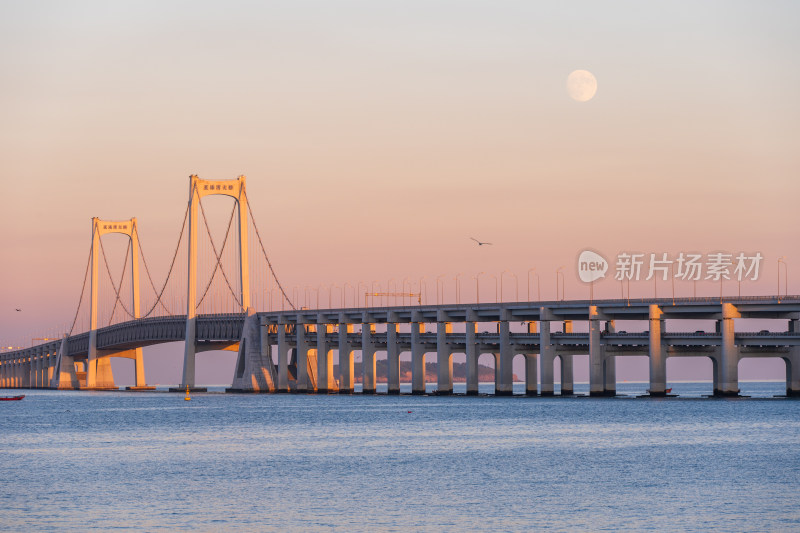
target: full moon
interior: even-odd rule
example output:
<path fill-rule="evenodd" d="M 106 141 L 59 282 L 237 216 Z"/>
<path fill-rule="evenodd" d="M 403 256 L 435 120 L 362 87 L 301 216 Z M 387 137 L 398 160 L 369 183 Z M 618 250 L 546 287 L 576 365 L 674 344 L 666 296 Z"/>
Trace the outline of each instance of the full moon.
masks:
<path fill-rule="evenodd" d="M 597 80 L 591 72 L 584 70 L 575 70 L 568 75 L 567 82 L 567 90 L 570 97 L 579 102 L 587 102 L 595 96 L 597 89 Z"/>

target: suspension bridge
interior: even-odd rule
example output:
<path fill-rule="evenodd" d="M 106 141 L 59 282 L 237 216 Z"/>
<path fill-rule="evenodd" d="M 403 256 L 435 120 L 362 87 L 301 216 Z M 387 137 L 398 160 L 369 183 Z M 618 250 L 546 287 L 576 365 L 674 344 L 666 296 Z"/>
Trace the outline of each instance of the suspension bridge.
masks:
<path fill-rule="evenodd" d="M 778 357 L 786 364 L 786 395 L 800 396 L 800 296 L 541 301 L 422 305 L 418 293 L 385 292 L 409 298 L 409 305 L 368 306 L 367 297 L 383 295 L 365 290 L 365 307 L 357 307 L 360 298 L 354 295 L 352 307 L 347 307 L 343 292 L 340 309 L 298 308 L 279 281 L 250 209 L 244 176 L 231 180 L 205 180 L 193 175 L 189 181 L 189 201 L 164 281 L 157 286 L 142 247 L 136 218 L 112 221 L 92 218 L 91 244 L 77 307 L 69 330 L 60 338 L 0 354 L 0 388 L 116 389 L 110 360 L 114 356 L 135 361 L 135 391 L 155 388 L 147 385 L 142 348 L 177 341 L 184 342 L 182 380 L 176 390 L 205 390 L 195 383 L 195 354 L 216 349 L 238 353 L 229 391 L 242 392 L 354 393 L 360 380 L 362 393 L 376 393 L 378 352 L 387 357 L 387 393 L 400 394 L 400 356 L 410 353 L 412 394 L 429 393 L 426 377 L 426 354 L 436 354 L 436 394 L 453 393 L 453 354 L 466 356 L 467 394 L 478 394 L 478 357 L 490 353 L 495 367 L 495 394 L 512 395 L 515 357 L 524 357 L 526 395 L 574 394 L 573 356 L 589 354 L 590 395 L 615 396 L 617 357 L 645 356 L 649 359 L 650 396 L 667 396 L 667 359 L 671 357 L 705 357 L 711 360 L 714 395 L 739 395 L 738 367 L 744 357 Z M 224 236 L 215 239 L 202 198 L 218 194 L 234 199 Z M 115 277 L 101 237 L 112 233 L 128 237 L 120 274 Z M 735 332 L 734 319 L 776 320 L 782 331 Z M 687 320 L 714 320 L 715 331 L 666 331 L 666 319 L 672 324 Z M 616 321 L 638 321 L 647 326 L 638 332 L 616 331 Z M 354 376 L 354 354 L 361 353 L 361 376 Z M 588 332 L 573 332 L 575 321 L 588 323 Z M 140 267 L 144 267 L 145 291 L 140 291 Z M 559 368 L 560 388 L 554 386 L 555 368 Z"/>

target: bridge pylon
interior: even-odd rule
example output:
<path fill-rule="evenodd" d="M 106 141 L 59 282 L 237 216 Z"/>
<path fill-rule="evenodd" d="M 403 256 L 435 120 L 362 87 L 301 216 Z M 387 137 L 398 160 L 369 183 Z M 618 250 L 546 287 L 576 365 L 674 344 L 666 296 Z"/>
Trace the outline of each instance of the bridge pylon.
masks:
<path fill-rule="evenodd" d="M 250 306 L 249 297 L 249 268 L 247 226 L 247 215 L 248 211 L 246 191 L 246 176 L 240 176 L 236 179 L 220 180 L 204 180 L 192 174 L 189 178 L 189 220 L 187 298 L 184 362 L 181 389 L 195 389 L 195 360 L 197 349 L 196 341 L 197 301 L 197 236 L 198 206 L 202 197 L 213 195 L 223 195 L 231 197 L 236 201 L 238 213 L 239 267 L 239 278 L 241 290 L 239 305 L 242 312 L 246 312 Z"/>
<path fill-rule="evenodd" d="M 139 279 L 139 258 L 140 252 L 136 218 L 120 221 L 108 221 L 93 217 L 92 222 L 92 249 L 89 347 L 86 374 L 85 388 L 92 389 L 100 389 L 117 388 L 114 382 L 110 361 L 110 357 L 123 357 L 135 359 L 136 388 L 146 388 L 142 352 L 142 348 L 135 348 L 121 352 L 98 350 L 97 345 L 97 327 L 99 276 L 100 237 L 106 234 L 117 233 L 127 235 L 131 241 L 131 281 L 133 305 L 132 314 L 133 319 L 140 318 Z"/>

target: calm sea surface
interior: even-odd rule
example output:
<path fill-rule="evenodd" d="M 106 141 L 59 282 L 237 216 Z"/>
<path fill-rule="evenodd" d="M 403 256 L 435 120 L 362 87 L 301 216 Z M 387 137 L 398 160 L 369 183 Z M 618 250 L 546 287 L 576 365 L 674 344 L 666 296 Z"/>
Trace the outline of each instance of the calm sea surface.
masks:
<path fill-rule="evenodd" d="M 641 530 L 704 531 L 800 531 L 800 401 L 770 398 L 782 392 L 783 383 L 742 383 L 742 389 L 753 399 L 702 399 L 710 383 L 672 385 L 681 398 L 642 399 L 271 395 L 194 394 L 190 403 L 180 394 L 157 393 L 30 391 L 22 402 L 0 402 L 0 531 L 171 530 L 214 531 L 403 531 Z M 644 393 L 645 384 L 619 384 L 621 393 Z"/>

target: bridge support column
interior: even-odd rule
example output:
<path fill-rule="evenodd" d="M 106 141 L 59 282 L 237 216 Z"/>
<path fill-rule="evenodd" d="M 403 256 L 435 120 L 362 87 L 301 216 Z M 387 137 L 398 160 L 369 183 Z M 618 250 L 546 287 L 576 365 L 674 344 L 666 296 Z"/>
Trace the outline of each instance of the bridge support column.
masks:
<path fill-rule="evenodd" d="M 410 322 L 411 332 L 412 371 L 412 394 L 426 394 L 426 377 L 425 348 L 421 339 L 421 335 L 424 331 L 424 324 L 417 322 Z"/>
<path fill-rule="evenodd" d="M 663 343 L 663 330 L 664 322 L 662 318 L 663 313 L 659 306 L 650 304 L 649 309 L 649 388 L 648 392 L 650 396 L 666 396 L 666 348 Z"/>
<path fill-rule="evenodd" d="M 281 316 L 278 321 L 277 330 L 278 373 L 277 392 L 282 393 L 289 393 L 289 374 L 288 370 L 289 362 L 289 345 L 286 336 L 287 323 Z"/>
<path fill-rule="evenodd" d="M 724 396 L 739 396 L 738 373 L 739 351 L 735 343 L 734 332 L 734 318 L 741 317 L 733 304 L 727 303 L 722 303 L 722 318 L 719 324 L 721 339 L 721 363 L 720 373 L 721 379 L 719 395 Z"/>
<path fill-rule="evenodd" d="M 111 365 L 111 358 L 107 356 L 105 357 L 98 357 L 95 361 L 96 368 L 95 375 L 95 389 L 115 389 L 119 388 L 115 384 L 113 376 L 113 371 Z"/>
<path fill-rule="evenodd" d="M 605 393 L 603 348 L 601 344 L 600 325 L 598 314 L 597 306 L 591 305 L 589 308 L 589 344 L 590 368 L 590 396 L 603 396 Z"/>
<path fill-rule="evenodd" d="M 608 353 L 607 345 L 603 345 L 602 349 L 603 355 L 604 395 L 609 396 L 616 396 L 616 359 L 614 355 Z M 612 334 L 616 332 L 614 320 L 610 320 L 606 322 L 605 332 Z"/>
<path fill-rule="evenodd" d="M 307 393 L 314 390 L 310 387 L 309 373 L 309 350 L 308 333 L 306 329 L 307 325 L 301 322 L 302 318 L 298 314 L 296 328 L 296 367 L 297 371 L 296 380 L 296 387 L 295 392 L 302 393 Z"/>
<path fill-rule="evenodd" d="M 785 359 L 786 367 L 786 395 L 792 397 L 800 397 L 800 346 L 793 346 L 789 348 L 789 356 Z M 800 320 L 793 319 L 788 322 L 788 331 L 795 334 L 800 333 Z"/>
<path fill-rule="evenodd" d="M 333 328 L 331 324 L 326 324 L 321 321 L 322 316 L 318 316 L 317 333 L 317 393 L 333 393 L 338 392 L 333 370 L 333 360 L 328 335 L 333 332 Z"/>
<path fill-rule="evenodd" d="M 536 396 L 538 393 L 538 360 L 539 358 L 537 353 L 526 353 L 525 358 L 526 377 L 525 379 L 527 396 Z M 528 322 L 528 334 L 537 334 L 537 326 L 536 322 Z"/>
<path fill-rule="evenodd" d="M 526 377 L 525 381 L 526 387 L 526 396 L 538 396 L 538 354 L 534 353 L 529 353 L 525 355 L 525 365 Z"/>
<path fill-rule="evenodd" d="M 561 395 L 565 396 L 574 395 L 574 373 L 573 354 L 560 353 L 559 357 L 561 361 Z M 563 320 L 563 333 L 573 333 L 573 325 L 572 320 Z"/>
<path fill-rule="evenodd" d="M 134 349 L 135 381 L 135 389 L 155 388 L 153 387 L 148 387 L 146 383 L 143 356 L 143 351 L 141 347 Z"/>
<path fill-rule="evenodd" d="M 478 363 L 479 353 L 476 338 L 476 323 L 472 321 L 465 322 L 466 329 L 465 338 L 466 344 L 465 348 L 466 354 L 466 375 L 467 382 L 466 395 L 477 395 L 479 392 L 479 368 Z"/>
<path fill-rule="evenodd" d="M 44 379 L 46 371 L 46 360 L 45 362 L 47 348 L 43 347 L 38 350 L 37 359 L 37 371 L 36 388 L 44 388 Z"/>
<path fill-rule="evenodd" d="M 179 388 L 184 389 L 195 390 L 195 373 L 196 351 L 196 317 L 187 319 L 185 331 L 186 331 L 186 337 L 185 341 L 182 380 Z"/>
<path fill-rule="evenodd" d="M 39 350 L 38 365 L 37 388 L 46 388 L 47 366 L 47 360 L 49 351 L 49 347 L 44 347 Z"/>
<path fill-rule="evenodd" d="M 339 331 L 338 338 L 339 342 L 338 346 L 339 356 L 339 372 L 340 376 L 339 389 L 339 394 L 352 394 L 354 390 L 354 365 L 353 348 L 348 338 L 348 334 L 353 333 L 353 325 L 345 322 L 344 316 L 340 315 Z"/>
<path fill-rule="evenodd" d="M 387 347 L 387 368 L 388 395 L 400 395 L 400 367 L 399 358 L 400 348 L 397 341 L 397 323 L 387 323 L 386 339 Z"/>
<path fill-rule="evenodd" d="M 22 369 L 22 377 L 21 388 L 30 388 L 31 358 L 31 352 L 27 351 L 24 356 L 21 371 Z"/>
<path fill-rule="evenodd" d="M 376 394 L 376 353 L 375 344 L 373 336 L 375 329 L 375 325 L 371 323 L 367 322 L 368 318 L 365 314 L 362 320 L 362 371 L 363 375 L 362 382 L 362 394 Z"/>
<path fill-rule="evenodd" d="M 41 388 L 49 388 L 50 376 L 51 361 L 52 349 L 49 347 L 44 350 L 42 359 L 42 363 Z"/>
<path fill-rule="evenodd" d="M 68 342 L 66 334 L 62 339 L 60 346 L 57 352 L 52 381 L 50 387 L 55 389 L 68 390 L 78 389 L 80 386 L 77 376 L 73 357 L 67 355 Z"/>
<path fill-rule="evenodd" d="M 512 364 L 514 355 L 510 341 L 509 320 L 502 320 L 498 323 L 499 345 L 499 353 L 497 359 L 497 366 L 495 392 L 496 396 L 508 396 L 513 395 L 513 368 Z"/>
<path fill-rule="evenodd" d="M 36 360 L 35 362 L 36 354 L 36 350 L 30 350 L 28 357 L 27 370 L 28 388 L 35 388 L 35 368 Z"/>
<path fill-rule="evenodd" d="M 274 367 L 269 352 L 269 343 L 262 343 L 262 335 L 268 335 L 260 323 L 258 316 L 253 308 L 248 308 L 239 343 L 238 355 L 231 387 L 226 391 L 233 392 L 275 392 L 275 382 Z"/>
<path fill-rule="evenodd" d="M 30 354 L 29 375 L 29 388 L 38 388 L 38 355 L 39 349 L 32 349 Z"/>
<path fill-rule="evenodd" d="M 551 342 L 550 334 L 551 332 L 550 313 L 548 308 L 540 307 L 540 314 L 539 332 L 540 338 L 539 344 L 540 348 L 541 382 L 541 390 L 540 392 L 542 396 L 554 396 L 554 369 L 555 349 Z"/>
<path fill-rule="evenodd" d="M 453 367 L 451 355 L 451 350 L 447 338 L 447 334 L 452 332 L 452 323 L 444 321 L 437 321 L 437 394 L 442 395 L 448 395 L 453 393 Z"/>

